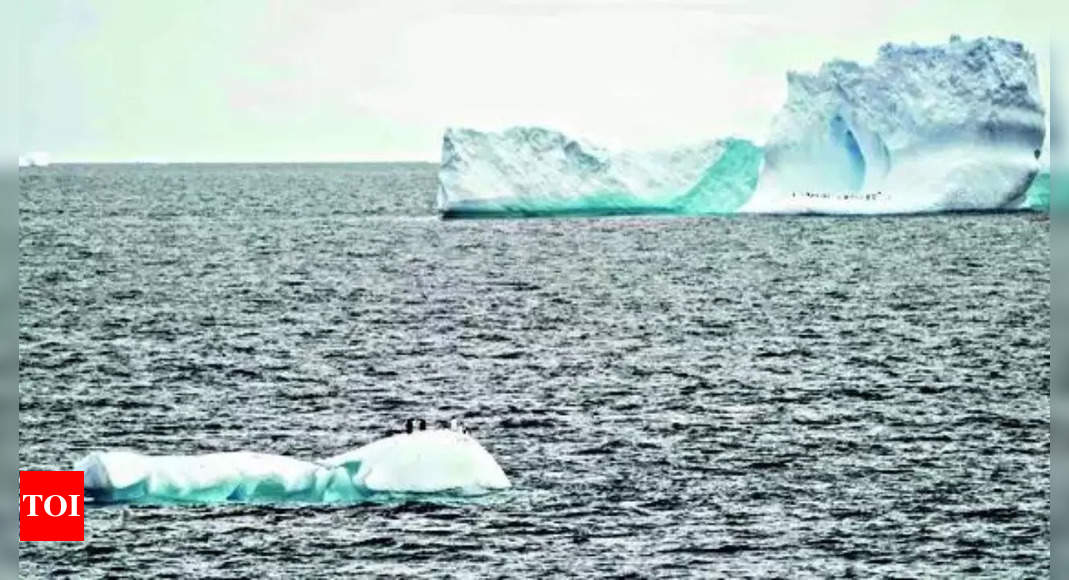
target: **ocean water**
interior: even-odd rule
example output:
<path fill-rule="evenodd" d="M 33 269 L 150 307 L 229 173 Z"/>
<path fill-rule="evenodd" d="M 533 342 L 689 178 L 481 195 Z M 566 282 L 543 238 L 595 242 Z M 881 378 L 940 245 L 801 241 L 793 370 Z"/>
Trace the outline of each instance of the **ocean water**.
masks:
<path fill-rule="evenodd" d="M 1050 221 L 1032 213 L 850 219 L 818 217 L 645 218 L 442 221 L 434 217 L 435 169 L 432 165 L 58 166 L 20 170 L 20 468 L 65 469 L 90 450 L 123 447 L 159 454 L 257 450 L 315 459 L 354 448 L 415 417 L 464 420 L 510 475 L 515 489 L 480 501 L 344 506 L 288 505 L 134 506 L 87 509 L 86 543 L 22 543 L 19 566 L 23 577 L 287 578 L 404 576 L 433 577 L 1038 577 L 1049 571 Z"/>

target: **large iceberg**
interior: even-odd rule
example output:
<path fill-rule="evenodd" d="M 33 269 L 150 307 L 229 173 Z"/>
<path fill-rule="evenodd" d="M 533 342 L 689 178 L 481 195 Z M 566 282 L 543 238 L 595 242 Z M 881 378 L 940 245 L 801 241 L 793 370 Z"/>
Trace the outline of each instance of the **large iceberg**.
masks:
<path fill-rule="evenodd" d="M 129 451 L 94 452 L 76 462 L 74 468 L 83 473 L 86 498 L 98 502 L 164 503 L 177 502 L 345 502 L 371 501 L 406 494 L 444 494 L 472 496 L 510 487 L 509 479 L 491 455 L 472 436 L 452 430 L 434 429 L 384 438 L 347 453 L 319 461 L 306 461 L 277 455 L 249 452 L 233 452 L 188 456 L 152 456 Z"/>
<path fill-rule="evenodd" d="M 837 213 L 895 213 L 1011 209 L 1019 207 L 1039 168 L 1039 154 L 1045 137 L 1045 114 L 1040 95 L 1035 59 L 1020 43 L 990 37 L 966 42 L 954 36 L 948 44 L 927 47 L 884 45 L 871 67 L 843 61 L 826 62 L 816 74 L 788 73 L 788 101 L 775 118 L 764 148 L 764 164 L 756 193 L 742 211 L 813 211 Z"/>
<path fill-rule="evenodd" d="M 748 199 L 755 185 L 761 156 L 759 148 L 744 139 L 724 139 L 667 150 L 641 151 L 612 151 L 549 129 L 519 126 L 499 133 L 451 128 L 444 134 L 437 206 L 445 217 L 572 215 L 685 214 L 732 213 Z"/>
<path fill-rule="evenodd" d="M 1027 205 L 1026 194 L 1039 169 L 1038 153 L 1044 140 L 1045 123 L 1034 57 L 1019 43 L 990 37 L 964 42 L 955 36 L 946 44 L 928 47 L 884 45 L 872 66 L 833 60 L 814 74 L 788 73 L 788 101 L 775 117 L 763 149 L 741 139 L 714 140 L 703 144 L 653 152 L 613 152 L 551 130 L 536 128 L 515 128 L 496 133 L 451 128 L 444 134 L 437 206 L 445 217 L 559 215 L 771 213 L 894 213 L 1018 209 Z"/>

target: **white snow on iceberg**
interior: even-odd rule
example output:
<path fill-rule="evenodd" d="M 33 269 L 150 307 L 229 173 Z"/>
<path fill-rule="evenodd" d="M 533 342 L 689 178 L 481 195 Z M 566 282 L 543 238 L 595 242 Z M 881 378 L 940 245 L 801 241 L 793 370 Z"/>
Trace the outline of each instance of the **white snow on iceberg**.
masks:
<path fill-rule="evenodd" d="M 380 492 L 410 493 L 430 493 L 452 490 L 467 494 L 486 490 L 509 488 L 510 481 L 495 460 L 475 439 L 466 434 L 452 430 L 436 429 L 392 436 L 373 442 L 354 451 L 324 460 L 321 464 L 333 468 L 342 467 L 355 487 Z"/>
<path fill-rule="evenodd" d="M 775 118 L 764 148 L 764 163 L 757 190 L 741 211 L 756 212 L 897 213 L 1010 209 L 1019 207 L 1039 168 L 1038 156 L 1045 136 L 1045 113 L 1040 96 L 1035 59 L 1021 44 L 991 37 L 965 42 L 955 37 L 947 44 L 927 47 L 884 45 L 871 67 L 843 61 L 828 62 L 815 74 L 788 73 L 788 101 Z"/>
<path fill-rule="evenodd" d="M 340 503 L 366 501 L 403 494 L 479 495 L 510 487 L 510 481 L 492 456 L 472 436 L 451 430 L 437 429 L 388 437 L 371 443 L 351 452 L 321 461 L 307 461 L 264 453 L 236 452 L 189 456 L 152 456 L 129 451 L 94 452 L 76 462 L 73 469 L 84 472 L 85 497 L 98 502 L 165 503 L 178 502 L 210 503 L 230 501 L 251 502 L 276 502 L 283 501 Z"/>

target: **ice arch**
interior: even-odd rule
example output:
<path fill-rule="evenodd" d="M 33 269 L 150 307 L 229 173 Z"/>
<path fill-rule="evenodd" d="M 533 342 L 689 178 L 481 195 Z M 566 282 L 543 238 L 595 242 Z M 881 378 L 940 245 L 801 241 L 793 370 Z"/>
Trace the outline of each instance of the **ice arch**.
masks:
<path fill-rule="evenodd" d="M 865 158 L 860 146 L 853 132 L 841 114 L 837 114 L 829 121 L 829 141 L 840 149 L 838 162 L 828 169 L 838 172 L 838 180 L 841 187 L 836 188 L 838 193 L 847 192 L 853 193 L 861 190 L 865 180 L 866 170 Z"/>

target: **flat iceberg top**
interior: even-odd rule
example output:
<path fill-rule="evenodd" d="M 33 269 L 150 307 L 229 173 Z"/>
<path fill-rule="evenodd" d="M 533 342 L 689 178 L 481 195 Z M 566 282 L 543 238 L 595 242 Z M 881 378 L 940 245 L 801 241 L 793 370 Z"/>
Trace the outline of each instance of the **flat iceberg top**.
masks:
<path fill-rule="evenodd" d="M 105 502 L 136 502 L 147 503 L 248 501 L 352 502 L 372 499 L 381 494 L 415 494 L 440 493 L 476 495 L 510 487 L 510 481 L 492 456 L 473 437 L 449 430 L 431 430 L 384 438 L 347 453 L 321 461 L 308 461 L 264 453 L 238 452 L 191 455 L 152 456 L 125 450 L 94 452 L 76 462 L 74 468 L 83 472 L 86 497 Z"/>

